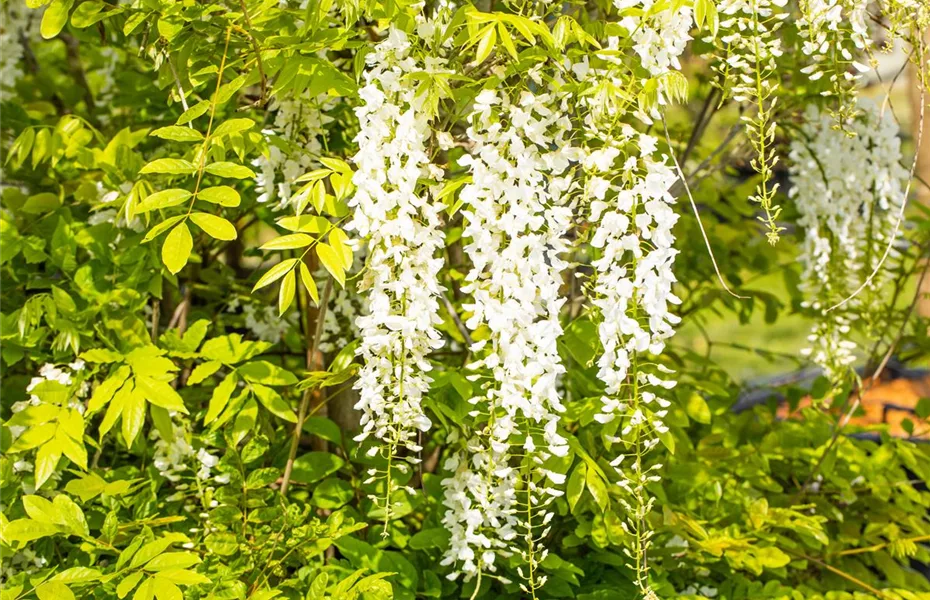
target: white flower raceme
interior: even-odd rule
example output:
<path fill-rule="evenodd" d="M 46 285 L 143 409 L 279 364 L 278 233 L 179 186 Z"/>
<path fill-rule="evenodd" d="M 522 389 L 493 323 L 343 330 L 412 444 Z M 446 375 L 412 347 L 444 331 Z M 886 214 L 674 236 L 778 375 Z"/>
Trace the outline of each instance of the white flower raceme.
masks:
<path fill-rule="evenodd" d="M 633 49 L 640 59 L 642 65 L 653 77 L 662 75 L 672 70 L 680 69 L 679 58 L 691 38 L 692 10 L 690 6 L 683 5 L 662 7 L 654 0 L 614 0 L 614 4 L 622 14 L 629 9 L 636 9 L 636 16 L 625 16 L 620 22 L 632 35 Z"/>
<path fill-rule="evenodd" d="M 440 563 L 444 566 L 455 564 L 458 568 L 447 577 L 453 581 L 463 573 L 468 580 L 481 570 L 493 573 L 497 570 L 495 561 L 498 554 L 509 555 L 511 545 L 518 535 L 519 521 L 517 514 L 517 471 L 508 464 L 510 459 L 509 445 L 504 443 L 488 443 L 487 439 L 476 436 L 467 443 L 464 451 L 452 455 L 443 466 L 453 476 L 443 480 L 444 492 L 443 503 L 446 508 L 443 518 L 443 526 L 451 533 L 450 546 Z"/>
<path fill-rule="evenodd" d="M 836 116 L 842 121 L 853 115 L 855 107 L 855 83 L 871 68 L 862 62 L 862 54 L 871 43 L 867 21 L 868 0 L 801 0 L 799 6 L 801 14 L 796 25 L 802 40 L 802 50 L 813 62 L 800 70 L 814 82 L 828 74 L 832 89 L 822 94 L 837 96 L 839 104 Z"/>
<path fill-rule="evenodd" d="M 17 82 L 24 74 L 23 67 L 24 50 L 22 37 L 29 38 L 31 33 L 34 16 L 34 11 L 27 10 L 20 2 L 4 2 L 0 10 L 0 55 L 0 91 L 9 92 L 14 88 Z"/>
<path fill-rule="evenodd" d="M 890 114 L 881 115 L 875 107 L 863 106 L 861 113 L 838 130 L 833 119 L 812 107 L 807 112 L 800 136 L 792 142 L 790 153 L 791 196 L 800 212 L 799 226 L 804 230 L 803 289 L 806 295 L 805 305 L 820 317 L 809 339 L 812 346 L 804 351 L 831 379 L 841 378 L 854 360 L 855 343 L 849 339 L 853 321 L 859 316 L 870 326 L 882 301 L 881 288 L 887 281 L 887 268 L 897 255 L 895 249 L 871 284 L 843 308 L 822 314 L 827 309 L 851 295 L 878 266 L 887 244 L 892 243 L 909 173 L 900 163 L 901 151 L 898 127 Z"/>
<path fill-rule="evenodd" d="M 674 199 L 669 191 L 678 178 L 663 156 L 657 156 L 657 139 L 624 126 L 615 142 L 591 129 L 586 135 L 596 149 L 587 151 L 584 166 L 586 172 L 585 193 L 592 200 L 589 220 L 595 228 L 589 245 L 595 250 L 593 281 L 589 289 L 590 302 L 597 315 L 598 335 L 603 351 L 598 360 L 598 377 L 606 384 L 600 413 L 593 418 L 605 425 L 605 439 L 618 455 L 610 462 L 618 478 L 618 485 L 627 493 L 619 499 L 627 514 L 622 526 L 632 540 L 625 552 L 644 598 L 655 596 L 649 585 L 646 556 L 653 534 L 646 519 L 655 501 L 645 487 L 660 479 L 661 464 L 646 465 L 645 457 L 659 442 L 659 435 L 669 430 L 663 421 L 670 403 L 665 394 L 676 384 L 666 376 L 672 373 L 656 361 L 680 319 L 669 310 L 680 302 L 671 289 L 676 279 L 672 269 L 677 254 L 672 229 L 679 217 L 672 209 Z M 626 147 L 636 151 L 620 163 Z"/>
<path fill-rule="evenodd" d="M 326 125 L 333 120 L 326 114 L 333 110 L 337 101 L 325 94 L 321 94 L 309 100 L 291 98 L 275 99 L 271 109 L 276 111 L 273 126 L 262 131 L 268 143 L 267 152 L 251 162 L 258 172 L 256 179 L 256 189 L 259 193 L 257 200 L 263 203 L 277 200 L 276 208 L 280 210 L 291 204 L 293 195 L 292 182 L 308 171 L 320 166 L 316 159 L 324 150 L 323 142 L 327 135 Z"/>
<path fill-rule="evenodd" d="M 630 158 L 624 166 L 628 173 L 638 173 L 609 200 L 596 199 L 592 202 L 591 221 L 598 224 L 590 244 L 602 252 L 592 263 L 596 273 L 591 303 L 600 311 L 599 337 L 604 350 L 598 361 L 598 376 L 606 385 L 603 413 L 597 419 L 607 423 L 614 418 L 618 403 L 613 397 L 619 395 L 627 380 L 631 363 L 635 358 L 660 354 L 680 319 L 669 310 L 669 305 L 681 303 L 670 289 L 676 280 L 672 268 L 677 252 L 673 247 L 672 228 L 679 218 L 670 206 L 675 202 L 669 191 L 678 178 L 665 160 L 654 156 L 656 139 L 641 134 L 638 139 L 641 159 Z M 590 159 L 585 165 L 593 166 L 594 181 L 602 181 Z"/>
<path fill-rule="evenodd" d="M 368 314 L 356 319 L 362 336 L 359 351 L 363 361 L 356 386 L 361 397 L 356 407 L 362 411 L 360 440 L 374 435 L 392 457 L 399 446 L 418 454 L 417 434 L 432 425 L 420 403 L 430 386 L 428 354 L 443 344 L 436 326 L 440 322 L 438 296 L 442 292 L 437 278 L 443 262 L 436 254 L 444 245 L 438 206 L 419 183 L 422 178 L 441 176 L 430 164 L 426 145 L 430 135 L 430 118 L 408 74 L 441 68 L 441 59 L 429 58 L 425 67 L 411 55 L 411 43 L 403 32 L 392 27 L 387 37 L 368 55 L 364 86 L 358 91 L 363 103 L 356 111 L 361 127 L 356 139 L 360 149 L 354 158 L 357 170 L 352 180 L 358 189 L 349 204 L 356 210 L 350 228 L 368 241 L 369 260 L 359 289 L 367 293 Z"/>
<path fill-rule="evenodd" d="M 777 60 L 783 53 L 779 31 L 790 13 L 784 9 L 788 0 L 723 0 L 717 5 L 720 16 L 720 35 L 706 40 L 715 44 L 713 69 L 718 72 L 723 85 L 728 86 L 735 102 L 751 105 L 755 110 L 742 116 L 751 145 L 756 155 L 750 165 L 761 177 L 754 194 L 750 199 L 761 206 L 765 214 L 762 220 L 768 228 L 767 236 L 770 243 L 777 243 L 780 229 L 776 222 L 780 208 L 774 204 L 778 184 L 770 185 L 778 158 L 773 148 L 777 124 L 773 119 L 773 110 L 778 99 L 780 75 L 777 68 Z"/>
<path fill-rule="evenodd" d="M 537 538 L 550 516 L 546 507 L 552 498 L 561 494 L 557 487 L 565 476 L 543 471 L 540 464 L 550 456 L 565 456 L 569 446 L 557 430 L 562 405 L 556 383 L 563 371 L 556 342 L 563 330 L 558 317 L 564 301 L 559 292 L 566 263 L 563 255 L 570 246 L 565 238 L 573 218 L 568 195 L 572 188 L 571 165 L 579 154 L 571 145 L 570 96 L 559 91 L 557 79 L 546 89 L 538 72 L 529 73 L 545 91 L 536 95 L 526 90 L 514 100 L 487 88 L 476 97 L 467 134 L 474 145 L 473 153 L 459 160 L 469 168 L 473 181 L 462 189 L 465 248 L 473 266 L 462 288 L 474 301 L 464 306 L 472 315 L 465 324 L 471 329 L 488 328 L 489 338 L 473 345 L 472 352 L 479 358 L 469 367 L 487 369 L 493 377 L 475 399 L 476 437 L 468 442 L 466 455 L 458 459 L 454 477 L 446 481 L 446 522 L 454 535 L 445 562 L 454 562 L 468 578 L 485 569 L 493 572 L 494 553 L 505 547 L 512 527 L 502 528 L 494 521 L 510 517 L 516 498 L 500 493 L 514 476 L 522 479 L 524 491 L 519 502 L 533 509 L 519 520 L 521 547 L 514 541 L 509 551 L 520 552 L 532 572 L 544 555 Z M 519 434 L 523 436 L 523 466 L 515 473 L 509 463 L 509 446 Z M 482 507 L 483 522 L 476 522 L 469 506 Z M 469 484 L 477 473 L 488 478 L 484 486 Z M 540 586 L 545 578 L 528 578 L 529 586 Z M 494 468 L 483 474 L 479 469 L 490 463 Z"/>

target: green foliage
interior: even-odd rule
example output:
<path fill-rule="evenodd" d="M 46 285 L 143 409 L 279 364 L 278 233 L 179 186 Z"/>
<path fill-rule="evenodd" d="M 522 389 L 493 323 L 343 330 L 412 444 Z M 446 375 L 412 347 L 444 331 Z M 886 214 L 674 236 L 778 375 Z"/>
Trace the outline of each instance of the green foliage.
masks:
<path fill-rule="evenodd" d="M 390 23 L 411 33 L 417 26 L 413 4 L 399 1 L 155 0 L 28 0 L 42 40 L 25 37 L 27 72 L 3 98 L 4 181 L 0 219 L 0 333 L 3 382 L 0 477 L 3 598 L 252 599 L 521 598 L 518 555 L 500 566 L 499 577 L 453 582 L 441 559 L 450 537 L 442 522 L 444 465 L 478 387 L 463 366 L 471 360 L 460 319 L 470 315 L 463 284 L 461 190 L 471 179 L 458 163 L 463 147 L 429 148 L 447 176 L 432 197 L 446 206 L 446 264 L 441 283 L 449 290 L 438 327 L 449 341 L 434 357 L 433 384 L 425 401 L 435 428 L 423 436 L 423 465 L 397 475 L 397 490 L 368 477 L 387 463 L 343 416 L 358 366 L 350 326 L 328 315 L 345 335 L 326 349 L 321 344 L 331 298 L 348 303 L 365 269 L 351 228 L 357 95 L 365 57 Z M 879 432 L 875 440 L 836 434 L 839 416 L 819 406 L 804 408 L 800 419 L 777 419 L 774 402 L 734 413 L 743 389 L 712 351 L 702 354 L 672 343 L 667 358 L 680 372 L 662 441 L 663 481 L 652 485 L 650 583 L 660 598 L 698 598 L 704 586 L 721 599 L 930 599 L 930 584 L 913 565 L 930 563 L 930 447 Z M 787 92 L 754 116 L 755 177 L 740 153 L 728 163 L 717 152 L 741 117 L 739 106 L 722 102 L 705 77 L 672 73 L 656 78 L 630 61 L 624 78 L 603 89 L 616 112 L 676 103 L 667 125 L 682 147 L 663 149 L 699 162 L 694 199 L 714 220 L 707 233 L 721 271 L 748 299 L 741 300 L 722 292 L 695 219 L 677 225 L 680 315 L 701 328 L 720 316 L 739 322 L 784 320 L 802 312 L 795 251 L 790 238 L 771 248 L 750 224 L 760 218 L 773 236 L 798 215 L 775 202 L 774 120 L 821 94 L 815 88 Z M 566 367 L 564 433 L 569 439 L 564 497 L 558 497 L 540 568 L 549 580 L 535 597 L 592 600 L 637 597 L 622 491 L 612 474 L 612 439 L 625 423 L 596 421 L 604 388 L 597 378 L 597 323 L 569 302 L 559 350 Z M 631 43 L 612 4 L 571 2 L 572 11 L 504 2 L 459 5 L 448 34 L 455 67 L 414 81 L 425 109 L 459 133 L 472 100 L 484 86 L 533 86 L 526 74 L 534 63 L 596 59 L 607 36 Z M 918 268 L 930 231 L 927 219 L 915 215 L 908 248 L 902 249 L 885 321 L 895 327 L 879 337 L 873 361 L 896 347 L 908 361 L 924 360 L 930 347 L 925 321 L 910 322 L 898 299 Z M 296 99 L 328 101 L 322 144 L 266 134 L 279 104 Z M 259 198 L 262 156 L 306 146 L 315 169 L 299 163 L 285 176 L 291 192 L 287 216 Z M 698 35 L 717 35 L 722 16 L 713 0 L 671 3 L 694 8 Z M 812 393 L 841 407 L 856 400 L 854 385 L 834 390 L 822 379 Z M 787 283 L 784 295 L 758 284 L 754 276 L 776 271 Z M 910 421 L 912 431 L 926 431 L 930 407 L 924 398 Z M 254 315 L 275 306 L 283 334 Z M 757 187 L 763 217 L 746 201 Z M 807 390 L 782 386 L 795 403 Z M 565 284 L 580 298 L 574 271 Z M 748 349 L 769 361 L 772 348 Z M 390 495 L 391 511 L 371 500 Z M 800 66 L 788 52 L 785 72 Z M 698 128 L 707 138 L 686 144 Z M 579 222 L 578 240 L 590 236 Z"/>

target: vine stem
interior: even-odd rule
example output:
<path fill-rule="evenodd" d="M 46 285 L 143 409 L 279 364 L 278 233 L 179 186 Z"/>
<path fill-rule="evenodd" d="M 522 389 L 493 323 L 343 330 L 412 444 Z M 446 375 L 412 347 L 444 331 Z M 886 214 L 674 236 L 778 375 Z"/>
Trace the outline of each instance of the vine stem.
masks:
<path fill-rule="evenodd" d="M 738 299 L 748 299 L 748 297 L 739 295 L 732 291 L 725 282 L 720 271 L 713 251 L 704 227 L 685 175 L 673 151 L 666 120 L 663 115 L 662 120 L 664 132 L 670 155 L 686 192 L 703 238 L 704 242 L 718 279 L 721 285 L 728 294 Z"/>
<path fill-rule="evenodd" d="M 298 411 L 298 415 L 282 480 L 280 495 L 285 496 L 289 487 L 290 480 L 304 422 L 307 416 L 307 412 L 313 389 L 309 387 L 302 396 Z M 307 356 L 307 367 L 309 371 L 313 366 L 314 358 L 321 339 L 329 298 L 332 288 L 332 278 L 328 278 L 320 299 L 320 303 L 317 315 L 315 330 Z"/>

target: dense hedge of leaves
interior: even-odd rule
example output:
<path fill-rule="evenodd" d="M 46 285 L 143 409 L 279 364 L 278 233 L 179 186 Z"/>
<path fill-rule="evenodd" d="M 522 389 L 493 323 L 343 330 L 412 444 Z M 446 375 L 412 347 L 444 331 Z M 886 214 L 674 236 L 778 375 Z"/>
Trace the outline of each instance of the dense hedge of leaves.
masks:
<path fill-rule="evenodd" d="M 880 209 L 886 233 L 864 226 L 852 243 L 836 242 L 829 276 L 845 279 L 823 302 L 841 302 L 874 267 L 882 276 L 843 318 L 814 336 L 847 335 L 859 348 L 809 385 L 779 384 L 767 400 L 746 408 L 745 390 L 712 350 L 730 342 L 714 332 L 723 318 L 765 329 L 792 318 L 823 319 L 811 297 L 811 214 L 802 199 L 838 191 L 791 191 L 784 156 L 801 165 L 803 135 L 825 114 L 842 137 L 862 119 L 855 97 L 880 48 L 858 44 L 862 36 L 898 40 L 924 82 L 930 9 L 918 2 L 615 2 L 480 2 L 438 6 L 374 0 L 133 0 L 4 1 L 0 65 L 4 167 L 0 227 L 3 456 L 0 460 L 2 600 L 89 598 L 532 598 L 930 599 L 920 565 L 930 563 L 930 447 L 877 430 L 858 436 L 844 421 L 891 356 L 917 365 L 930 349 L 926 322 L 916 317 L 910 299 L 925 262 L 930 225 L 919 209 L 896 221 L 910 185 Z M 540 209 L 534 236 L 549 255 L 507 266 L 504 283 L 556 273 L 538 293 L 558 296 L 547 354 L 562 410 L 552 409 L 544 465 L 553 485 L 545 530 L 530 518 L 528 550 L 481 555 L 475 578 L 450 551 L 456 515 L 448 492 L 459 454 L 471 452 L 485 422 L 477 398 L 493 397 L 495 366 L 487 354 L 530 312 L 477 326 L 475 298 L 495 282 L 469 274 L 522 214 L 481 215 L 481 206 L 519 206 L 512 195 L 495 196 L 483 185 L 475 148 L 520 120 L 502 99 L 546 117 L 536 165 L 513 150 L 513 170 L 539 168 L 545 179 L 522 184 L 566 211 L 563 221 Z M 629 476 L 614 463 L 636 419 L 606 419 L 602 326 L 616 285 L 596 286 L 605 250 L 592 200 L 607 139 L 619 139 L 612 193 L 662 163 L 669 187 L 656 195 L 680 198 L 663 225 L 674 231 L 674 314 L 708 340 L 706 354 L 673 337 L 651 360 L 674 374 L 649 453 Z M 375 361 L 394 328 L 365 320 L 398 285 L 421 304 L 424 322 L 402 322 L 401 349 L 419 361 L 423 398 L 388 424 L 366 399 L 396 396 L 392 368 Z M 864 11 L 870 34 L 834 25 L 811 51 L 820 4 Z M 412 115 L 407 139 L 377 141 L 378 94 Z M 544 479 L 515 453 L 516 489 L 531 513 Z M 422 212 L 402 225 L 378 213 L 379 200 L 402 195 L 400 214 L 412 205 Z M 385 258 L 411 230 L 420 246 L 395 264 Z M 930 403 L 923 401 L 905 427 L 918 437 L 926 432 Z M 826 172 L 843 172 L 845 157 L 809 151 Z M 796 410 L 792 419 L 776 419 L 776 396 Z M 774 360 L 776 352 L 762 344 L 739 350 Z M 889 150 L 888 159 L 910 180 L 909 162 Z M 365 153 L 377 142 L 398 155 Z M 533 453 L 529 432 L 514 447 Z"/>

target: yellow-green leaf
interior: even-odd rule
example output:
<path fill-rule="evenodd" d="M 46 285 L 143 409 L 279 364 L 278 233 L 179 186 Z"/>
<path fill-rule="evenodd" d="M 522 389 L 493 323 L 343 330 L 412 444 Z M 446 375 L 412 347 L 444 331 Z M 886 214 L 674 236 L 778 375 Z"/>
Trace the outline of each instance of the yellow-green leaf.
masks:
<path fill-rule="evenodd" d="M 174 225 L 186 217 L 186 215 L 176 215 L 178 216 L 171 217 L 154 226 L 146 235 L 141 242 L 146 243 L 157 237 L 166 231 Z"/>
<path fill-rule="evenodd" d="M 490 54 L 492 52 L 497 39 L 496 27 L 493 23 L 486 26 L 478 43 L 475 60 L 475 64 L 481 64 Z"/>
<path fill-rule="evenodd" d="M 164 139 L 182 142 L 197 142 L 203 140 L 203 135 L 198 131 L 189 127 L 174 125 L 155 129 L 148 135 Z"/>
<path fill-rule="evenodd" d="M 139 172 L 143 174 L 163 174 L 186 175 L 193 174 L 197 168 L 189 161 L 181 159 L 161 158 L 152 161 L 145 165 Z"/>
<path fill-rule="evenodd" d="M 227 186 L 217 186 L 213 187 L 209 187 L 199 191 L 197 199 L 227 207 L 238 207 L 241 201 L 240 195 L 234 188 Z"/>
<path fill-rule="evenodd" d="M 241 179 L 254 178 L 255 174 L 252 170 L 244 166 L 229 162 L 222 161 L 209 164 L 205 169 L 207 173 L 221 177 Z"/>
<path fill-rule="evenodd" d="M 312 299 L 318 306 L 320 301 L 317 287 L 308 268 L 305 263 L 301 262 L 300 265 L 300 272 L 301 280 L 305 288 Z"/>
<path fill-rule="evenodd" d="M 336 251 L 328 244 L 321 242 L 316 245 L 317 254 L 320 260 L 323 265 L 343 288 L 345 284 L 345 271 L 343 265 L 343 259 L 341 253 Z"/>
<path fill-rule="evenodd" d="M 208 213 L 197 212 L 190 215 L 192 221 L 213 238 L 227 241 L 237 239 L 237 232 L 235 226 L 225 219 Z"/>
<path fill-rule="evenodd" d="M 137 214 L 148 212 L 152 210 L 172 207 L 182 204 L 192 196 L 192 193 L 187 190 L 177 188 L 173 188 L 151 194 L 145 198 L 137 205 L 136 210 Z"/>
<path fill-rule="evenodd" d="M 190 255 L 193 245 L 192 237 L 186 223 L 183 222 L 170 231 L 166 238 L 162 248 L 162 260 L 168 269 L 173 274 L 178 273 L 186 264 Z"/>
<path fill-rule="evenodd" d="M 206 113 L 210 106 L 210 101 L 204 100 L 191 107 L 182 114 L 177 121 L 177 125 L 184 125 Z"/>
<path fill-rule="evenodd" d="M 254 126 L 254 120 L 247 118 L 234 118 L 226 121 L 219 125 L 213 132 L 212 137 L 217 138 L 241 132 L 249 129 Z"/>
<path fill-rule="evenodd" d="M 60 448 L 55 440 L 51 440 L 40 447 L 36 453 L 35 466 L 35 488 L 38 490 L 48 479 L 54 472 L 62 453 Z"/>
<path fill-rule="evenodd" d="M 134 389 L 133 393 L 129 394 L 123 407 L 121 432 L 124 440 L 127 446 L 131 446 L 141 430 L 145 419 L 145 399 L 138 389 Z"/>
<path fill-rule="evenodd" d="M 252 290 L 254 292 L 272 283 L 286 274 L 298 261 L 297 257 L 291 259 L 283 260 L 269 269 L 258 281 L 255 285 Z"/>
<path fill-rule="evenodd" d="M 68 586 L 61 582 L 55 581 L 48 581 L 39 585 L 35 590 L 36 596 L 41 600 L 75 600 L 75 596 Z"/>
<path fill-rule="evenodd" d="M 348 236 L 340 228 L 333 228 L 329 234 L 329 241 L 333 248 L 339 252 L 342 259 L 343 267 L 347 270 L 352 267 L 353 255 L 352 249 L 348 245 Z"/>
<path fill-rule="evenodd" d="M 296 279 L 294 270 L 290 270 L 285 276 L 280 287 L 279 292 L 278 304 L 279 308 L 279 315 L 283 315 L 289 307 L 293 300 L 296 288 Z"/>
<path fill-rule="evenodd" d="M 73 0 L 53 0 L 46 10 L 42 18 L 40 29 L 40 33 L 44 39 L 49 39 L 58 35 L 61 31 L 67 22 L 70 10 L 73 4 Z"/>
<path fill-rule="evenodd" d="M 281 236 L 270 241 L 260 247 L 261 250 L 274 250 L 295 249 L 305 247 L 314 242 L 314 238 L 306 234 L 299 233 Z"/>

